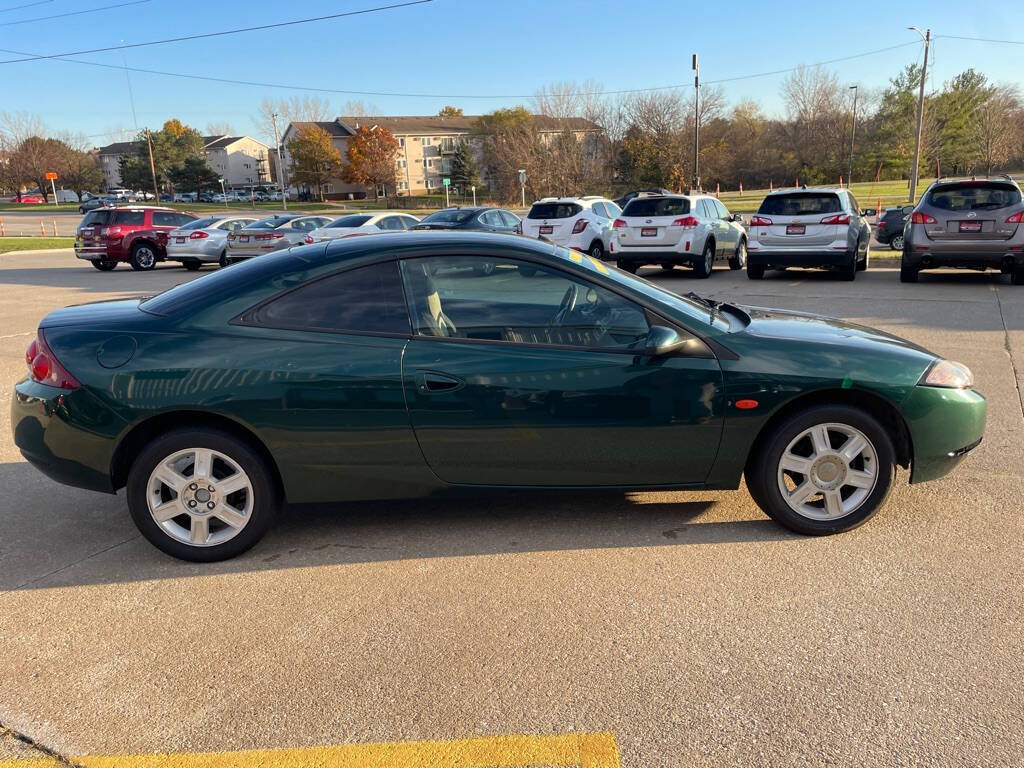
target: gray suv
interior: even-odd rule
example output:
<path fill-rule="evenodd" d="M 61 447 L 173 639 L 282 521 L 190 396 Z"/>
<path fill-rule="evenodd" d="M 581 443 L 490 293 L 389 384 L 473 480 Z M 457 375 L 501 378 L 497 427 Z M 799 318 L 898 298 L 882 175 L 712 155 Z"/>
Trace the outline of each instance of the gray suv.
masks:
<path fill-rule="evenodd" d="M 767 268 L 794 266 L 833 269 L 841 279 L 854 280 L 857 272 L 868 269 L 871 231 L 853 195 L 846 189 L 802 187 L 775 191 L 766 196 L 757 213 L 750 217 L 747 250 L 747 274 L 750 279 L 762 279 Z"/>
<path fill-rule="evenodd" d="M 921 269 L 952 267 L 981 270 L 994 269 L 1010 275 L 1013 285 L 1024 285 L 1024 203 L 1020 187 L 1007 175 L 999 178 L 941 179 L 933 183 L 925 192 L 906 224 L 900 277 L 902 282 L 916 282 Z"/>

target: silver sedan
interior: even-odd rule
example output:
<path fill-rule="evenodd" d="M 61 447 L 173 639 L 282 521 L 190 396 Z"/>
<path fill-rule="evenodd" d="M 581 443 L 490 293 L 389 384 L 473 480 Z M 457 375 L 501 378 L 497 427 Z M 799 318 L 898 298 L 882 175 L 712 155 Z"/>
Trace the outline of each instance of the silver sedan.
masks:
<path fill-rule="evenodd" d="M 301 214 L 278 214 L 255 222 L 229 235 L 228 239 L 227 262 L 232 263 L 301 244 L 310 232 L 325 225 L 331 221 L 332 217 Z"/>
<path fill-rule="evenodd" d="M 180 261 L 187 270 L 198 270 L 203 263 L 217 262 L 226 267 L 228 235 L 246 227 L 257 220 L 253 216 L 236 216 L 224 214 L 196 220 L 168 233 L 166 249 L 168 260 Z"/>

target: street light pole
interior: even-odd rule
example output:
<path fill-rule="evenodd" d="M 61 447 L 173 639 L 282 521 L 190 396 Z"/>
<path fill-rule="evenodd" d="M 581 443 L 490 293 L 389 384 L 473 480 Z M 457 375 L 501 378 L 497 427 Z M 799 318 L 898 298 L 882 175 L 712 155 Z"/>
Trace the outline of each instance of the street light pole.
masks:
<path fill-rule="evenodd" d="M 287 193 L 284 185 L 283 166 L 284 162 L 276 120 L 278 113 L 272 113 L 272 120 L 275 136 L 275 146 L 277 154 L 277 167 L 278 183 L 281 188 L 283 207 L 287 211 Z"/>
<path fill-rule="evenodd" d="M 923 32 L 916 27 L 908 27 L 908 29 L 915 31 L 922 36 L 925 44 L 923 62 L 919 87 L 919 92 L 915 136 L 915 146 L 909 192 L 909 200 L 912 204 L 915 201 L 919 170 L 919 159 L 924 107 L 924 94 L 930 42 L 930 28 Z"/>
<path fill-rule="evenodd" d="M 146 135 L 153 185 L 155 197 L 155 201 L 159 202 L 159 193 L 153 153 L 150 130 L 146 127 Z"/>
<path fill-rule="evenodd" d="M 852 180 L 854 162 L 855 142 L 855 137 L 857 118 L 857 100 L 859 89 L 859 85 L 854 85 L 849 88 L 854 91 L 853 112 L 853 118 L 851 134 L 851 148 L 848 181 L 848 185 L 852 185 Z"/>
<path fill-rule="evenodd" d="M 699 189 L 700 182 L 699 169 L 699 126 L 700 122 L 699 115 L 699 70 L 698 53 L 692 54 L 692 69 L 694 73 L 695 101 L 694 126 L 694 147 L 693 174 L 691 186 L 691 191 L 695 191 Z"/>

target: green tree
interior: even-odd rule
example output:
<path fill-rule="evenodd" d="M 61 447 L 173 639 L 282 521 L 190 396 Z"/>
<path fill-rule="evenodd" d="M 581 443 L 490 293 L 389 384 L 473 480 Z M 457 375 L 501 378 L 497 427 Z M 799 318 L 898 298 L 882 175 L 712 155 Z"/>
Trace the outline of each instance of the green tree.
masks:
<path fill-rule="evenodd" d="M 448 104 L 439 111 L 438 116 L 443 118 L 448 117 L 463 117 L 463 109 Z"/>
<path fill-rule="evenodd" d="M 484 169 L 489 180 L 490 191 L 502 200 L 520 199 L 520 188 L 518 169 L 525 169 L 527 174 L 527 195 L 537 197 L 536 193 L 546 188 L 545 171 L 542 165 L 543 152 L 535 130 L 533 117 L 522 105 L 510 108 L 501 108 L 477 118 L 471 134 L 481 143 Z"/>
<path fill-rule="evenodd" d="M 451 176 L 453 184 L 465 195 L 473 186 L 480 186 L 480 178 L 475 159 L 468 141 L 464 139 L 457 143 L 453 154 Z"/>
<path fill-rule="evenodd" d="M 388 195 L 388 189 L 396 187 L 397 179 L 396 159 L 400 145 L 389 130 L 379 127 L 369 127 L 364 125 L 360 127 L 349 141 L 346 156 L 346 163 L 342 170 L 342 178 L 348 182 L 373 187 L 376 199 L 378 189 L 383 187 L 385 199 Z"/>
<path fill-rule="evenodd" d="M 121 185 L 132 190 L 143 190 L 150 189 L 152 184 L 152 177 L 148 157 L 144 158 L 138 154 L 121 156 L 119 167 Z"/>
<path fill-rule="evenodd" d="M 334 147 L 330 135 L 316 124 L 306 124 L 299 128 L 295 137 L 286 145 L 291 161 L 291 178 L 295 182 L 316 190 L 321 200 L 324 200 L 323 187 L 336 173 L 341 163 L 341 153 Z"/>
<path fill-rule="evenodd" d="M 190 191 L 194 191 L 198 194 L 206 187 L 214 185 L 218 182 L 219 176 L 207 163 L 205 158 L 197 156 L 186 157 L 181 165 L 173 167 L 170 172 L 170 178 L 175 188 Z"/>

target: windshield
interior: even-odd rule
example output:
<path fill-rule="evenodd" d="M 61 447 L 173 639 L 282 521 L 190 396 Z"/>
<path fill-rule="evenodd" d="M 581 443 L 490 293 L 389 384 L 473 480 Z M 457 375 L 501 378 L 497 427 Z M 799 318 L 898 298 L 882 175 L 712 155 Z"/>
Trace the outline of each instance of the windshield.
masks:
<path fill-rule="evenodd" d="M 178 229 L 187 230 L 203 229 L 215 226 L 220 220 L 216 217 L 207 217 L 188 222 L 180 227 Z"/>
<path fill-rule="evenodd" d="M 965 183 L 936 187 L 930 193 L 929 202 L 932 207 L 950 211 L 965 211 L 983 209 L 995 209 L 1017 205 L 1021 200 L 1021 194 L 1013 185 L 986 183 Z"/>
<path fill-rule="evenodd" d="M 355 228 L 363 225 L 372 217 L 369 215 L 347 215 L 334 220 L 328 224 L 326 228 Z"/>
<path fill-rule="evenodd" d="M 272 217 L 260 220 L 251 224 L 246 227 L 248 229 L 274 229 L 288 222 L 295 217 L 277 216 Z"/>
<path fill-rule="evenodd" d="M 705 325 L 709 325 L 722 330 L 728 330 L 730 326 L 726 320 L 718 317 L 710 319 L 708 306 L 695 299 L 685 297 L 662 288 L 644 279 L 591 257 L 578 251 L 558 246 L 554 251 L 557 256 L 587 267 L 600 274 L 670 307 Z"/>
<path fill-rule="evenodd" d="M 841 204 L 838 196 L 832 193 L 808 192 L 793 193 L 777 195 L 771 195 L 765 198 L 760 207 L 758 213 L 763 214 L 784 216 L 813 215 L 817 214 L 836 213 L 842 210 Z"/>
<path fill-rule="evenodd" d="M 436 212 L 424 218 L 420 223 L 429 224 L 433 223 L 454 224 L 460 224 L 470 219 L 476 212 L 475 210 L 457 209 L 449 209 Z"/>
<path fill-rule="evenodd" d="M 687 214 L 690 210 L 690 203 L 688 199 L 682 198 L 635 198 L 627 204 L 623 212 L 623 216 L 649 217 L 658 216 L 670 216 Z"/>

